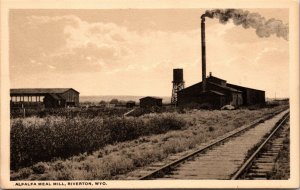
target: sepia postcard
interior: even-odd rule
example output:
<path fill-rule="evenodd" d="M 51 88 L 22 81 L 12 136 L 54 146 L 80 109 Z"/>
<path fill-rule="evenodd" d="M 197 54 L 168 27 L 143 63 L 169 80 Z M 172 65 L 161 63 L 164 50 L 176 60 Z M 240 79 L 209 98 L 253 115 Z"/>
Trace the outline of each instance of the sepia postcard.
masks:
<path fill-rule="evenodd" d="M 224 0 L 159 0 L 63 0 L 59 1 L 49 0 L 40 1 L 30 0 L 1 0 L 1 120 L 0 184 L 2 189 L 72 189 L 195 188 L 299 188 L 299 2 L 292 0 Z"/>

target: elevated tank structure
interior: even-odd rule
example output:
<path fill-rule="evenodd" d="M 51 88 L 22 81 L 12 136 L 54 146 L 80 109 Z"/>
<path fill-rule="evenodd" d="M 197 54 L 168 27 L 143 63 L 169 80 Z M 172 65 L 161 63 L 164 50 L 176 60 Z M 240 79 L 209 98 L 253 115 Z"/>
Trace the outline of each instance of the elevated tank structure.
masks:
<path fill-rule="evenodd" d="M 176 105 L 177 105 L 177 92 L 183 89 L 184 89 L 184 83 L 185 83 L 183 79 L 183 69 L 179 68 L 175 69 L 173 69 L 173 79 L 172 83 L 173 83 L 172 93 L 171 100 L 171 104 Z"/>

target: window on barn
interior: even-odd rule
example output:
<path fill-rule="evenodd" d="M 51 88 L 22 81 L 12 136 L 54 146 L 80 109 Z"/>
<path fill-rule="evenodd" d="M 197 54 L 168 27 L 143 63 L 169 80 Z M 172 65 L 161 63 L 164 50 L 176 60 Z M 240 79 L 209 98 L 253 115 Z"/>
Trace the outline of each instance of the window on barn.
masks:
<path fill-rule="evenodd" d="M 29 97 L 28 96 L 24 96 L 24 102 L 29 102 Z"/>

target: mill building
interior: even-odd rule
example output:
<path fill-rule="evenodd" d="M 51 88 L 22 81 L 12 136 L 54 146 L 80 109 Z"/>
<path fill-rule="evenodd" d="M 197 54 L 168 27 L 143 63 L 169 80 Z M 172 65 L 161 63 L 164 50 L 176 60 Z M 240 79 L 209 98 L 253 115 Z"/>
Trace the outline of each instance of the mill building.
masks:
<path fill-rule="evenodd" d="M 195 103 L 209 107 L 215 108 L 219 108 L 225 105 L 231 105 L 237 107 L 244 105 L 246 106 L 260 104 L 265 104 L 265 91 L 260 90 L 241 86 L 229 83 L 228 84 L 226 80 L 213 76 L 210 72 L 209 76 L 206 76 L 206 53 L 205 30 L 205 18 L 201 16 L 201 33 L 202 73 L 202 81 L 186 88 L 184 88 L 183 69 L 173 69 L 173 86 L 171 102 L 172 104 L 180 106 L 184 106 L 190 104 Z"/>
<path fill-rule="evenodd" d="M 254 89 L 227 83 L 227 81 L 214 76 L 210 72 L 210 76 L 206 77 L 206 82 L 205 89 L 202 88 L 204 87 L 203 82 L 197 83 L 188 87 L 177 92 L 177 106 L 184 106 L 192 103 L 196 103 L 202 105 L 213 108 L 220 108 L 226 105 L 231 105 L 235 107 L 246 106 L 258 104 L 265 104 L 265 92 L 261 90 Z"/>

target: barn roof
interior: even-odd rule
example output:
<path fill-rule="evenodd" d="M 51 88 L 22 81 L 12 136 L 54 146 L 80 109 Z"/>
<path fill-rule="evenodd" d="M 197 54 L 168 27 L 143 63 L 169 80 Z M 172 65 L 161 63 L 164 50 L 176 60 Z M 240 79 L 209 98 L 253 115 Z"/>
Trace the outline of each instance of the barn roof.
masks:
<path fill-rule="evenodd" d="M 153 96 L 145 96 L 147 97 L 140 98 L 140 100 L 145 99 L 153 99 L 162 100 L 162 98 Z"/>
<path fill-rule="evenodd" d="M 77 91 L 72 88 L 19 88 L 17 89 L 10 89 L 10 93 L 13 94 L 21 94 L 19 95 L 24 94 L 60 94 L 65 92 L 69 90 L 73 90 L 77 92 L 79 91 Z"/>
<path fill-rule="evenodd" d="M 208 83 L 219 87 L 233 92 L 242 92 L 238 90 L 227 86 L 223 86 L 212 82 L 206 82 Z"/>
<path fill-rule="evenodd" d="M 224 96 L 226 94 L 223 94 L 223 93 L 211 90 L 207 91 L 217 95 Z"/>
<path fill-rule="evenodd" d="M 264 90 L 256 89 L 243 86 L 241 86 L 233 84 L 228 83 L 227 85 L 234 88 L 248 89 L 252 90 L 264 92 Z"/>
<path fill-rule="evenodd" d="M 233 92 L 242 92 L 238 90 L 237 89 L 226 86 L 221 85 L 208 81 L 207 80 L 207 84 L 216 86 L 225 90 Z M 186 91 L 186 90 L 196 86 L 200 86 L 200 87 L 202 86 L 202 82 L 198 82 L 200 83 L 197 83 L 181 90 L 177 92 L 182 92 Z"/>
<path fill-rule="evenodd" d="M 65 99 L 58 94 L 54 94 L 52 93 L 50 94 L 49 94 L 52 98 L 56 100 L 60 100 Z"/>
<path fill-rule="evenodd" d="M 212 79 L 221 81 L 226 82 L 226 80 L 220 78 L 210 75 L 211 76 L 207 77 L 207 81 L 208 80 Z"/>

